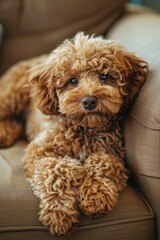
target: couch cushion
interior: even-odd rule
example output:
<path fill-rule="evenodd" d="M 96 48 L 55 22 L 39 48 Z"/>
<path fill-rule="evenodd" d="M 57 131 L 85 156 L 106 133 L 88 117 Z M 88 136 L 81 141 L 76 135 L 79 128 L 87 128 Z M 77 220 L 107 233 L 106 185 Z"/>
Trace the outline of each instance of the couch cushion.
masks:
<path fill-rule="evenodd" d="M 1 54 L 1 69 L 4 70 L 17 61 L 39 55 L 53 50 L 57 45 L 67 37 L 72 37 L 77 31 L 86 31 L 86 33 L 90 33 L 103 34 L 111 25 L 124 11 L 124 5 L 127 0 L 103 1 L 105 0 L 86 0 L 76 1 L 72 0 L 68 1 L 64 0 L 41 0 L 37 1 L 27 0 L 6 0 L 4 1 L 0 1 L 0 21 L 5 25 L 5 37 L 3 46 L 3 50 Z"/>
<path fill-rule="evenodd" d="M 25 143 L 21 142 L 8 149 L 0 150 L 0 225 L 0 239 L 6 240 L 28 239 L 32 240 L 39 239 L 61 239 L 63 238 L 52 237 L 49 233 L 41 224 L 38 219 L 38 199 L 33 194 L 29 185 L 26 181 L 24 175 L 21 162 L 21 158 L 24 153 Z M 154 239 L 154 224 L 153 213 L 147 203 L 133 187 L 129 186 L 121 193 L 118 204 L 114 210 L 105 214 L 105 215 L 98 218 L 91 219 L 83 215 L 80 217 L 80 221 L 74 228 L 65 238 L 67 240 L 75 240 L 78 235 L 78 240 L 84 239 L 101 240 L 106 239 L 114 240 L 127 239 L 132 238 L 132 240 L 150 240 Z"/>

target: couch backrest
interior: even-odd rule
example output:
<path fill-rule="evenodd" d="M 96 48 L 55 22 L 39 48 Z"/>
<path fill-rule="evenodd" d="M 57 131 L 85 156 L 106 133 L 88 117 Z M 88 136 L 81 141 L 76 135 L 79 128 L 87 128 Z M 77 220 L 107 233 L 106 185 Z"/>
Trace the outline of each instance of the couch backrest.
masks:
<path fill-rule="evenodd" d="M 126 0 L 116 0 L 114 1 L 110 0 L 106 1 L 102 0 L 53 0 L 13 0 L 2 0 L 0 3 L 0 21 L 4 26 L 4 36 L 3 43 L 0 54 L 0 61 L 1 73 L 10 66 L 21 59 L 25 59 L 45 53 L 50 51 L 54 48 L 67 37 L 72 37 L 77 31 L 84 31 L 89 34 L 94 33 L 99 34 L 103 34 L 119 16 L 123 13 Z"/>

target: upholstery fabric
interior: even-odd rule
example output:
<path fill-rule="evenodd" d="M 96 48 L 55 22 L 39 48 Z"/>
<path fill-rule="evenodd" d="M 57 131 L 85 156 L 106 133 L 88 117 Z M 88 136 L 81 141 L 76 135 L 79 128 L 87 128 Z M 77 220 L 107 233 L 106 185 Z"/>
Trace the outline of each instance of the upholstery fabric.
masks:
<path fill-rule="evenodd" d="M 38 220 L 38 200 L 33 194 L 31 189 L 24 176 L 22 167 L 21 158 L 23 156 L 26 143 L 20 142 L 9 149 L 0 150 L 0 205 L 0 240 L 7 240 L 28 239 L 32 240 L 39 239 L 64 239 L 63 237 L 57 237 L 50 235 L 48 231 L 41 224 Z M 106 215 L 91 219 L 85 216 L 80 216 L 80 221 L 72 231 L 65 237 L 65 240 L 75 240 L 78 235 L 78 240 L 87 240 L 91 238 L 95 240 L 99 239 L 103 240 L 107 239 L 114 240 L 126 239 L 139 240 L 150 240 L 154 239 L 154 216 L 152 211 L 148 205 L 138 192 L 133 187 L 129 186 L 121 193 L 118 204 L 114 210 L 105 214 Z M 133 234 L 135 230 L 137 234 Z"/>
<path fill-rule="evenodd" d="M 150 67 L 150 72 L 147 81 L 143 87 L 140 94 L 136 100 L 134 105 L 126 121 L 125 130 L 125 136 L 127 156 L 128 164 L 141 191 L 147 199 L 153 208 L 156 214 L 157 230 L 158 239 L 160 239 L 160 79 L 160 37 L 160 15 L 148 10 L 143 13 L 139 13 L 136 11 L 131 12 L 119 21 L 109 33 L 108 37 L 119 40 L 123 44 L 130 50 L 137 53 L 149 63 Z M 129 29 L 133 29 L 128 33 Z"/>
<path fill-rule="evenodd" d="M 20 60 L 25 59 L 48 52 L 52 50 L 67 37 L 70 37 L 79 31 L 84 31 L 87 33 L 103 34 L 124 11 L 124 5 L 127 0 L 116 0 L 114 1 L 110 0 L 106 1 L 102 0 L 69 0 L 71 1 L 63 0 L 40 0 L 36 1 L 28 0 L 0 0 L 0 21 L 4 24 L 5 30 L 3 49 L 0 56 L 1 72 L 7 69 L 11 65 Z"/>

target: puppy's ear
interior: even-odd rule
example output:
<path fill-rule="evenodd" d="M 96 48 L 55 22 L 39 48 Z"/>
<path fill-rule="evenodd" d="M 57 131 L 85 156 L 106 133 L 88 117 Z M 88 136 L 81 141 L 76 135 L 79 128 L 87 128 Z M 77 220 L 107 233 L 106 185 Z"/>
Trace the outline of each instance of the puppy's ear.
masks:
<path fill-rule="evenodd" d="M 58 100 L 56 95 L 55 84 L 55 79 L 53 69 L 53 64 L 46 63 L 42 63 L 38 65 L 30 70 L 30 77 L 29 82 L 31 89 L 31 96 L 33 100 L 36 104 L 39 109 L 45 114 L 50 115 L 54 114 L 58 114 Z"/>
<path fill-rule="evenodd" d="M 119 52 L 119 56 L 118 57 L 120 62 L 122 62 L 123 66 L 122 74 L 124 83 L 122 87 L 122 89 L 124 96 L 123 95 L 124 103 L 124 108 L 127 109 L 132 103 L 140 91 L 142 87 L 146 80 L 148 71 L 148 66 L 147 62 L 139 58 L 135 55 L 124 50 Z"/>

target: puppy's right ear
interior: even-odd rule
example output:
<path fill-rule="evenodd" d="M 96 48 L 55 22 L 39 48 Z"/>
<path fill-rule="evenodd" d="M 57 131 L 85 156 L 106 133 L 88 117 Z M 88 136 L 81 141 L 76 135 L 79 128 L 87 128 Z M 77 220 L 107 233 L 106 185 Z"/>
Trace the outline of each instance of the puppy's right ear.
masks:
<path fill-rule="evenodd" d="M 53 68 L 53 64 L 44 62 L 38 65 L 30 70 L 30 77 L 29 82 L 31 90 L 31 97 L 36 104 L 37 107 L 45 114 L 50 115 L 54 114 L 58 114 L 58 100 L 56 95 L 55 84 L 55 80 Z"/>

